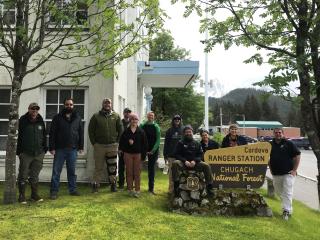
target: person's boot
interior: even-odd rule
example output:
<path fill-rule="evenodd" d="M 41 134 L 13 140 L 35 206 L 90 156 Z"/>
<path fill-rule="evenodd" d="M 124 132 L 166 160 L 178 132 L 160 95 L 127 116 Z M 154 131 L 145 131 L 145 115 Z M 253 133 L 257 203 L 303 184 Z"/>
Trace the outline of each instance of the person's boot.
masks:
<path fill-rule="evenodd" d="M 31 185 L 31 200 L 35 201 L 36 202 L 41 202 L 43 201 L 43 197 L 42 199 L 38 194 L 38 183 L 30 183 Z"/>
<path fill-rule="evenodd" d="M 116 183 L 112 183 L 111 186 L 111 192 L 117 192 L 117 190 Z"/>
<path fill-rule="evenodd" d="M 18 185 L 19 191 L 19 195 L 18 202 L 22 204 L 27 204 L 26 198 L 25 195 L 26 183 L 24 182 L 19 182 Z"/>
<path fill-rule="evenodd" d="M 93 184 L 92 182 L 92 193 L 98 193 L 98 185 L 95 181 Z"/>
<path fill-rule="evenodd" d="M 211 184 L 207 184 L 207 188 L 206 186 L 208 196 L 211 197 L 214 195 L 213 189 L 213 185 Z"/>
<path fill-rule="evenodd" d="M 179 181 L 175 181 L 174 183 L 174 187 L 173 194 L 174 192 L 174 197 L 179 197 L 179 183 L 180 185 Z"/>

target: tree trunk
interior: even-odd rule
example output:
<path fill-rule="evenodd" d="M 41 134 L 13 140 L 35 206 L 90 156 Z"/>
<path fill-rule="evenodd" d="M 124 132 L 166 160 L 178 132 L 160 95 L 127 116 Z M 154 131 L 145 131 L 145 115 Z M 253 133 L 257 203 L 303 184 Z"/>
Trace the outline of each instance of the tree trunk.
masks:
<path fill-rule="evenodd" d="M 12 88 L 12 94 L 10 105 L 9 115 L 8 132 L 8 137 L 6 147 L 5 170 L 5 183 L 4 196 L 3 200 L 4 204 L 10 204 L 16 202 L 16 152 L 17 138 L 17 134 L 19 115 L 18 113 L 19 107 L 21 85 L 15 76 L 14 78 Z"/>

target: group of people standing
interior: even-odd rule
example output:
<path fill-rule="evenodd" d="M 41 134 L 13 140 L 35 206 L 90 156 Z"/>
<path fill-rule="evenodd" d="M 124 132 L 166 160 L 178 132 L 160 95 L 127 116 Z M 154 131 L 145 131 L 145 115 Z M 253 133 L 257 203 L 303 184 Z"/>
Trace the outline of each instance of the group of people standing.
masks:
<path fill-rule="evenodd" d="M 112 100 L 107 98 L 102 101 L 102 109 L 91 117 L 88 128 L 89 138 L 94 150 L 94 173 L 92 179 L 92 193 L 98 193 L 102 181 L 106 180 L 110 184 L 111 192 L 117 192 L 117 171 L 119 176 L 118 187 L 123 190 L 126 179 L 129 195 L 139 198 L 140 194 L 141 170 L 141 161 L 148 158 L 148 192 L 154 195 L 155 165 L 159 155 L 160 135 L 160 128 L 155 121 L 155 115 L 152 111 L 147 113 L 147 120 L 139 124 L 139 117 L 128 108 L 123 111 L 123 120 L 112 108 Z M 84 134 L 81 116 L 75 111 L 73 99 L 69 98 L 64 101 L 64 105 L 61 111 L 52 118 L 49 134 L 49 148 L 47 147 L 46 130 L 43 118 L 38 112 L 40 108 L 37 103 L 31 103 L 28 108 L 28 112 L 20 117 L 17 147 L 17 154 L 20 160 L 18 179 L 19 196 L 18 201 L 24 204 L 28 202 L 25 195 L 27 183 L 31 184 L 31 201 L 44 201 L 38 194 L 39 175 L 42 168 L 44 155 L 48 150 L 54 155 L 50 191 L 50 199 L 54 200 L 58 198 L 61 172 L 65 161 L 66 163 L 69 195 L 79 196 L 76 183 L 77 176 L 75 172 L 77 155 L 84 150 Z M 196 169 L 204 173 L 209 195 L 212 189 L 212 175 L 210 166 L 203 161 L 203 154 L 208 150 L 220 148 L 219 144 L 209 138 L 209 133 L 206 129 L 201 132 L 201 142 L 196 141 L 193 136 L 193 128 L 189 125 L 183 126 L 181 115 L 175 115 L 172 119 L 171 126 L 166 132 L 163 153 L 164 158 L 169 167 L 169 193 L 178 194 L 180 172 L 184 169 Z M 283 130 L 275 128 L 269 165 L 274 181 L 275 189 L 281 197 L 283 210 L 283 215 L 286 219 L 292 214 L 292 196 L 294 179 L 296 175 L 300 160 L 300 152 L 294 144 L 284 138 Z M 237 125 L 230 125 L 229 132 L 222 141 L 221 147 L 233 147 L 247 144 L 246 139 L 237 134 Z"/>
<path fill-rule="evenodd" d="M 101 110 L 93 115 L 90 120 L 88 128 L 89 138 L 94 150 L 94 171 L 92 179 L 92 193 L 98 193 L 101 181 L 105 181 L 110 184 L 111 192 L 117 192 L 117 166 L 119 166 L 119 188 L 124 189 L 124 181 L 126 177 L 128 190 L 131 196 L 139 197 L 140 191 L 140 183 L 141 161 L 148 157 L 148 166 L 149 192 L 154 195 L 155 164 L 158 157 L 160 141 L 160 128 L 154 121 L 154 113 L 150 111 L 147 115 L 147 120 L 138 126 L 139 119 L 137 114 L 132 113 L 130 109 L 124 109 L 124 117 L 121 121 L 120 115 L 112 110 L 112 103 L 111 99 L 107 98 L 102 101 L 102 106 Z M 39 175 L 43 165 L 44 154 L 48 151 L 54 156 L 50 189 L 50 199 L 54 200 L 58 198 L 61 171 L 65 162 L 66 164 L 69 194 L 73 196 L 79 196 L 80 194 L 77 189 L 76 181 L 77 177 L 75 172 L 77 155 L 83 152 L 84 138 L 84 133 L 82 120 L 79 114 L 75 111 L 73 99 L 69 98 L 64 101 L 64 105 L 61 111 L 53 117 L 50 128 L 49 135 L 49 149 L 47 145 L 46 128 L 42 117 L 39 113 L 40 107 L 37 103 L 31 103 L 28 108 L 28 112 L 19 119 L 19 127 L 17 149 L 17 154 L 20 160 L 18 179 L 19 196 L 18 201 L 23 204 L 27 203 L 26 194 L 25 194 L 28 181 L 31 186 L 31 200 L 39 202 L 44 200 L 38 195 L 38 189 Z M 133 181 L 134 183 L 135 191 L 133 191 Z"/>

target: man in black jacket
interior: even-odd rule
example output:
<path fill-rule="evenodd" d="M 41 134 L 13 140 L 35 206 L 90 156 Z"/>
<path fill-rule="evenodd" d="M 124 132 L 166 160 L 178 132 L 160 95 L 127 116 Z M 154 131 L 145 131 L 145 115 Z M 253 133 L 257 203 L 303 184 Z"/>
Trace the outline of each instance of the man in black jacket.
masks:
<path fill-rule="evenodd" d="M 118 175 L 119 181 L 118 179 L 119 189 L 123 189 L 124 188 L 125 176 L 125 167 L 124 156 L 123 152 L 119 152 L 118 157 Z M 123 119 L 121 120 L 123 125 L 124 130 L 126 130 L 128 126 L 130 121 L 129 118 L 132 111 L 128 108 L 125 108 L 123 111 Z"/>
<path fill-rule="evenodd" d="M 176 160 L 172 163 L 172 175 L 174 183 L 174 193 L 176 197 L 178 195 L 179 181 L 180 176 L 183 169 L 187 169 L 191 170 L 193 169 L 204 173 L 207 186 L 207 190 L 209 194 L 211 194 L 213 178 L 212 180 L 212 173 L 209 165 L 202 161 L 202 157 L 203 153 L 200 143 L 193 139 L 193 131 L 192 126 L 188 125 L 184 127 L 183 134 L 183 140 L 179 141 L 176 148 L 175 155 Z"/>
<path fill-rule="evenodd" d="M 178 143 L 182 138 L 183 134 L 182 119 L 180 115 L 175 115 L 172 119 L 171 126 L 166 132 L 164 145 L 163 154 L 165 161 L 168 165 L 169 169 L 169 193 L 173 193 L 173 187 L 172 172 L 171 167 L 172 169 L 172 164 L 175 159 L 175 152 L 176 146 Z"/>
<path fill-rule="evenodd" d="M 83 127 L 80 115 L 73 109 L 73 99 L 70 98 L 65 100 L 64 104 L 64 108 L 59 114 L 55 115 L 52 121 L 50 130 L 49 141 L 49 148 L 50 152 L 54 157 L 52 176 L 51 181 L 50 197 L 53 201 L 57 198 L 57 194 L 59 189 L 60 180 L 60 176 L 65 160 L 66 160 L 67 173 L 68 183 L 68 187 L 70 195 L 74 196 L 78 196 L 79 194 L 76 187 L 76 177 L 75 170 L 77 155 L 77 151 L 82 152 L 83 150 Z"/>
<path fill-rule="evenodd" d="M 19 167 L 18 180 L 19 196 L 18 201 L 23 204 L 27 203 L 25 195 L 26 184 L 28 180 L 31 187 L 31 200 L 39 202 L 44 201 L 38 194 L 38 188 L 39 174 L 42 168 L 44 155 L 47 150 L 46 141 L 45 125 L 42 116 L 38 112 L 40 108 L 37 103 L 31 103 L 28 108 L 28 112 L 19 119 L 19 128 L 16 154 L 18 155 L 20 160 Z"/>

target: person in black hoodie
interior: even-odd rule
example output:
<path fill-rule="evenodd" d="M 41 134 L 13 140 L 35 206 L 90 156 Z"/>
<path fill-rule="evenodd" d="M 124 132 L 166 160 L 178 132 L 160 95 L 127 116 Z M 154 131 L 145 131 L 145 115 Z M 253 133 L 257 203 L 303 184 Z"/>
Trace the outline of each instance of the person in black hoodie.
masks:
<path fill-rule="evenodd" d="M 64 104 L 64 108 L 59 114 L 55 115 L 52 121 L 50 129 L 49 140 L 49 150 L 52 155 L 54 155 L 53 168 L 51 182 L 50 197 L 53 201 L 57 198 L 57 194 L 59 190 L 60 176 L 65 160 L 66 162 L 68 183 L 68 187 L 70 195 L 75 196 L 81 195 L 77 192 L 76 181 L 76 176 L 75 171 L 77 155 L 78 150 L 80 154 L 83 150 L 83 143 L 84 139 L 83 134 L 83 128 L 82 121 L 80 116 L 74 109 L 73 103 L 73 99 L 70 98 L 65 100 Z"/>
<path fill-rule="evenodd" d="M 178 143 L 182 138 L 183 134 L 182 119 L 180 115 L 175 115 L 172 119 L 171 126 L 166 132 L 164 145 L 163 154 L 166 164 L 168 164 L 169 174 L 169 193 L 173 193 L 173 187 L 172 172 L 171 168 L 172 166 L 172 162 L 177 159 L 175 159 L 175 152 L 176 146 Z"/>
<path fill-rule="evenodd" d="M 40 108 L 37 103 L 31 103 L 28 108 L 28 112 L 19 118 L 19 129 L 18 134 L 17 149 L 16 153 L 19 157 L 20 161 L 19 166 L 18 180 L 19 196 L 18 201 L 23 204 L 27 203 L 25 195 L 26 185 L 27 181 L 29 181 L 31 188 L 31 200 L 39 202 L 44 201 L 38 194 L 38 188 L 39 174 L 42 168 L 43 164 L 43 159 L 45 154 L 47 150 L 46 141 L 45 125 L 42 116 L 38 112 Z"/>
<path fill-rule="evenodd" d="M 132 113 L 130 116 L 130 121 L 129 125 L 122 134 L 120 138 L 119 145 L 119 151 L 123 153 L 125 162 L 126 169 L 126 173 L 127 187 L 130 195 L 138 198 L 140 194 L 140 179 L 141 169 L 141 160 L 144 159 L 148 149 L 148 145 L 147 138 L 145 133 L 138 125 L 139 119 L 137 115 Z M 133 182 L 134 180 L 135 191 L 133 191 Z"/>

